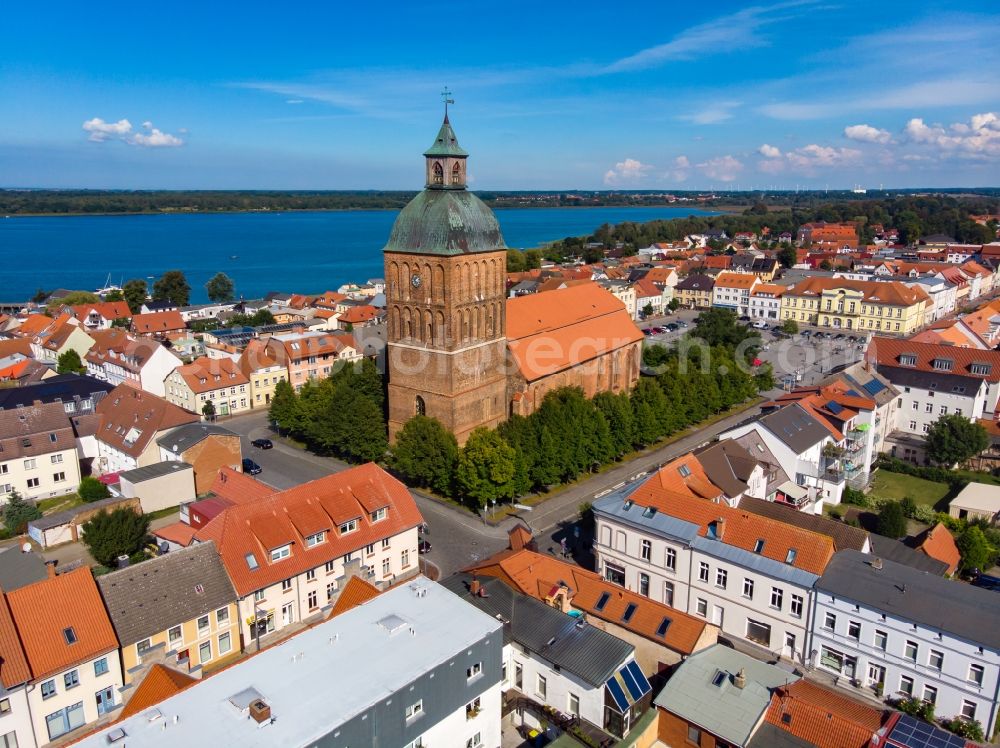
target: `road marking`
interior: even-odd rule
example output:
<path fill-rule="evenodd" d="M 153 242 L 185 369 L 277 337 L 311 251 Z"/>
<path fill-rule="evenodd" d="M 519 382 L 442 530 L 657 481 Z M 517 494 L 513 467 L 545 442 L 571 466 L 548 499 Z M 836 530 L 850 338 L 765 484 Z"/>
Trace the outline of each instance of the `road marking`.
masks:
<path fill-rule="evenodd" d="M 610 493 L 612 489 L 607 489 L 605 490 L 594 494 L 594 498 L 597 499 L 602 497 Z"/>
<path fill-rule="evenodd" d="M 615 490 L 625 486 L 626 483 L 627 482 L 623 481 L 616 484 L 612 487 L 612 490 Z"/>

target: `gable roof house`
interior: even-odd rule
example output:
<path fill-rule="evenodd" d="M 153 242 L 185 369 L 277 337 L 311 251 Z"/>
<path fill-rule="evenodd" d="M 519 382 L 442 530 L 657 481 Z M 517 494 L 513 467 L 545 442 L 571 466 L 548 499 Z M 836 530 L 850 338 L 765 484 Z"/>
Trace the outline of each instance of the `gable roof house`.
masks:
<path fill-rule="evenodd" d="M 339 591 L 338 578 L 346 577 L 349 565 L 360 562 L 367 579 L 381 588 L 418 573 L 417 528 L 424 521 L 407 487 L 373 463 L 368 463 L 279 492 L 247 477 L 241 477 L 236 495 L 248 499 L 256 493 L 253 484 L 259 487 L 258 498 L 227 506 L 194 534 L 197 542 L 214 540 L 238 596 L 244 642 L 283 628 L 294 622 L 319 616 Z M 233 475 L 224 471 L 227 480 L 216 483 L 225 493 Z"/>
<path fill-rule="evenodd" d="M 184 674 L 202 673 L 206 665 L 229 658 L 240 649 L 238 612 L 235 592 L 213 542 L 207 542 L 156 557 L 142 564 L 109 573 L 98 578 L 98 585 L 120 645 L 122 654 L 124 683 L 128 686 L 143 677 L 153 664 L 165 665 Z M 127 699 L 131 694 L 127 688 L 123 695 Z"/>
<path fill-rule="evenodd" d="M 98 403 L 96 410 L 101 419 L 96 435 L 98 454 L 93 467 L 98 474 L 108 474 L 150 465 L 160 461 L 159 447 L 155 440 L 165 432 L 178 426 L 199 421 L 199 416 L 189 413 L 159 397 L 122 383 Z"/>
<path fill-rule="evenodd" d="M 173 333 L 182 332 L 187 328 L 179 310 L 175 309 L 138 314 L 132 317 L 132 331 L 139 335 L 149 336 L 163 340 Z"/>
<path fill-rule="evenodd" d="M 83 567 L 56 576 L 54 566 L 50 566 L 50 575 L 45 579 L 6 593 L 6 600 L 30 670 L 30 688 L 27 695 L 35 744 L 42 745 L 108 716 L 120 706 L 118 694 L 122 681 L 118 652 L 118 642 L 90 569 Z"/>
<path fill-rule="evenodd" d="M 749 744 L 751 748 L 785 748 L 783 739 L 791 737 L 800 741 L 802 745 L 818 748 L 868 748 L 874 744 L 873 738 L 890 714 L 808 680 L 800 679 L 774 689 L 762 724 Z"/>
<path fill-rule="evenodd" d="M 60 403 L 37 403 L 26 407 L 0 410 L 0 501 L 6 502 L 12 491 L 17 491 L 22 497 L 33 500 L 63 495 L 74 490 L 79 484 L 81 475 L 74 431 L 68 415 Z"/>
<path fill-rule="evenodd" d="M 109 329 L 116 320 L 131 320 L 132 314 L 126 302 L 122 301 L 102 302 L 64 307 L 64 311 L 71 314 L 89 330 Z"/>
<path fill-rule="evenodd" d="M 205 355 L 188 364 L 178 366 L 166 375 L 163 384 L 167 401 L 190 412 L 202 414 L 207 403 L 212 403 L 215 415 L 228 416 L 251 410 L 250 380 L 232 358 L 212 358 Z"/>
<path fill-rule="evenodd" d="M 31 345 L 33 356 L 37 361 L 50 365 L 55 365 L 61 355 L 70 350 L 75 351 L 83 361 L 87 351 L 94 345 L 94 340 L 71 315 L 63 314 L 50 322 L 46 327 L 31 338 Z"/>
<path fill-rule="evenodd" d="M 95 330 L 90 334 L 96 342 L 84 358 L 89 375 L 115 386 L 126 383 L 161 397 L 165 394 L 163 379 L 181 363 L 179 358 L 169 349 L 151 338 L 135 338 L 119 327 L 105 330 Z"/>
<path fill-rule="evenodd" d="M 242 459 L 242 450 L 240 436 L 236 433 L 214 423 L 191 423 L 180 426 L 166 433 L 157 439 L 160 450 L 160 456 L 163 461 L 180 461 L 192 466 L 194 474 L 194 488 L 197 495 L 208 493 L 221 468 L 227 467 L 234 471 L 241 469 Z"/>
<path fill-rule="evenodd" d="M 679 282 L 674 289 L 675 297 L 682 306 L 690 308 L 709 308 L 712 304 L 715 281 L 707 275 L 691 274 Z"/>
<path fill-rule="evenodd" d="M 710 482 L 721 489 L 724 500 L 730 506 L 737 506 L 744 496 L 767 497 L 768 489 L 764 468 L 750 452 L 736 441 L 729 439 L 725 439 L 695 450 L 693 455 L 704 471 L 706 476 Z"/>

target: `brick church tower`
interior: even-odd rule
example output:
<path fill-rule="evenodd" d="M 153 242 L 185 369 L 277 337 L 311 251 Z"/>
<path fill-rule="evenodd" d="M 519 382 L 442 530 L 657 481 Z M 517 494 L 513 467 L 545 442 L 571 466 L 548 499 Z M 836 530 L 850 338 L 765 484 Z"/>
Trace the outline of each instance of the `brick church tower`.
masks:
<path fill-rule="evenodd" d="M 495 427 L 506 418 L 506 335 L 505 312 L 506 247 L 496 217 L 480 199 L 466 189 L 466 151 L 459 146 L 445 109 L 445 117 L 434 143 L 426 152 L 426 187 L 401 211 L 394 224 L 384 254 L 388 318 L 388 412 L 390 441 L 413 415 L 424 414 L 440 421 L 462 444 L 477 426 Z"/>

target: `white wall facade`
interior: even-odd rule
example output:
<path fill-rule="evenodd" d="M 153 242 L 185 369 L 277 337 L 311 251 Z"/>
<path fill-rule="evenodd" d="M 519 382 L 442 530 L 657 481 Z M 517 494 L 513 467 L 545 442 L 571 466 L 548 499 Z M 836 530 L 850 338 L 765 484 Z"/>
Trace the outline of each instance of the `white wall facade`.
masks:
<path fill-rule="evenodd" d="M 35 456 L 0 461 L 0 499 L 5 503 L 11 492 L 15 489 L 21 497 L 34 500 L 64 495 L 75 491 L 79 485 L 81 476 L 77 452 L 75 448 Z"/>
<path fill-rule="evenodd" d="M 594 687 L 568 672 L 555 670 L 548 661 L 536 654 L 528 652 L 515 641 L 504 646 L 503 654 L 506 676 L 505 687 L 512 687 L 537 702 L 548 705 L 565 714 L 575 714 L 602 728 L 604 717 L 604 686 Z M 571 694 L 579 700 L 579 710 L 574 712 L 571 708 Z M 540 678 L 544 680 L 544 694 L 540 690 L 541 683 Z M 530 715 L 525 713 L 526 721 L 530 721 Z M 631 655 L 622 665 L 632 660 Z M 519 672 L 521 685 L 517 685 Z"/>
<path fill-rule="evenodd" d="M 974 392 L 957 393 L 943 390 L 933 390 L 912 386 L 896 386 L 902 391 L 897 399 L 896 422 L 896 430 L 923 438 L 933 423 L 943 415 L 959 413 L 972 420 L 991 416 L 993 407 L 989 405 L 990 394 L 995 398 L 1000 387 L 990 387 L 989 383 L 981 381 L 978 389 Z M 992 389 L 993 393 L 988 393 L 988 389 Z"/>
<path fill-rule="evenodd" d="M 781 304 L 780 297 L 775 297 L 771 295 L 758 295 L 749 296 L 748 309 L 747 315 L 756 320 L 759 319 L 778 321 L 780 317 L 780 310 Z"/>
<path fill-rule="evenodd" d="M 7 690 L 0 684 L 0 703 L 5 702 L 0 720 L 0 746 L 17 746 L 17 748 L 35 748 L 36 743 L 30 714 L 26 687 L 22 685 Z"/>
<path fill-rule="evenodd" d="M 429 728 L 420 737 L 420 745 L 429 748 L 433 746 L 456 746 L 456 748 L 494 748 L 501 745 L 501 729 L 502 695 L 501 685 L 497 683 L 482 692 L 478 697 L 480 710 L 476 717 L 468 718 L 466 705 L 463 705 Z M 416 748 L 412 742 L 407 748 Z"/>

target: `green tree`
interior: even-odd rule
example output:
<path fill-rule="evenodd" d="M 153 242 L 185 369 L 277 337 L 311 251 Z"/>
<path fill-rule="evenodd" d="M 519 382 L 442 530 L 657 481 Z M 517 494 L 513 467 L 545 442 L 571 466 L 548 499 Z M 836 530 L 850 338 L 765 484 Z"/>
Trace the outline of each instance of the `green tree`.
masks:
<path fill-rule="evenodd" d="M 791 335 L 797 334 L 799 331 L 799 327 L 797 322 L 793 319 L 790 318 L 783 321 L 780 329 L 784 332 Z"/>
<path fill-rule="evenodd" d="M 903 509 L 899 503 L 894 501 L 887 501 L 879 513 L 877 518 L 876 529 L 877 533 L 886 537 L 897 539 L 904 537 L 907 533 L 906 526 L 906 518 L 904 514 Z"/>
<path fill-rule="evenodd" d="M 680 301 L 676 298 L 671 298 L 666 307 L 672 312 L 676 312 L 675 311 L 680 308 Z"/>
<path fill-rule="evenodd" d="M 106 567 L 113 567 L 119 556 L 131 556 L 143 548 L 148 538 L 149 517 L 138 513 L 127 507 L 120 507 L 111 512 L 101 511 L 82 525 L 82 540 L 96 561 Z"/>
<path fill-rule="evenodd" d="M 642 313 L 644 318 L 647 318 L 653 315 L 654 309 L 651 303 L 648 303 L 643 306 Z"/>
<path fill-rule="evenodd" d="M 790 244 L 785 244 L 777 251 L 777 258 L 782 266 L 789 269 L 797 263 L 797 252 L 795 247 Z"/>
<path fill-rule="evenodd" d="M 525 270 L 531 270 L 538 269 L 541 267 L 542 253 L 539 249 L 529 249 L 524 252 L 525 264 L 526 265 Z"/>
<path fill-rule="evenodd" d="M 210 301 L 218 303 L 231 302 L 234 298 L 234 283 L 224 272 L 217 272 L 205 285 L 207 295 Z"/>
<path fill-rule="evenodd" d="M 985 450 L 989 444 L 988 434 L 983 426 L 959 413 L 940 416 L 931 426 L 925 438 L 928 455 L 933 462 L 949 466 L 962 463 Z"/>
<path fill-rule="evenodd" d="M 914 518 L 917 510 L 917 505 L 914 499 L 908 496 L 904 496 L 899 502 L 905 516 L 909 519 Z"/>
<path fill-rule="evenodd" d="M 122 290 L 113 290 L 104 295 L 103 301 L 107 302 L 114 302 L 125 301 L 124 296 Z"/>
<path fill-rule="evenodd" d="M 94 293 L 82 291 L 72 291 L 64 297 L 47 305 L 45 312 L 51 316 L 55 316 L 59 309 L 66 306 L 75 306 L 85 304 L 91 304 L 100 302 L 100 298 Z"/>
<path fill-rule="evenodd" d="M 460 451 L 456 471 L 456 484 L 459 491 L 475 507 L 482 508 L 492 501 L 507 499 L 514 497 L 515 473 L 517 464 L 515 451 L 501 438 L 497 432 L 480 427 L 471 433 L 466 443 Z"/>
<path fill-rule="evenodd" d="M 290 383 L 283 379 L 276 384 L 269 409 L 269 418 L 279 430 L 288 432 L 299 431 L 301 427 L 301 413 L 298 396 Z"/>
<path fill-rule="evenodd" d="M 154 299 L 169 301 L 178 306 L 188 306 L 191 289 L 184 274 L 181 270 L 168 270 L 153 285 L 153 295 Z"/>
<path fill-rule="evenodd" d="M 147 299 L 148 291 L 147 282 L 143 279 L 132 279 L 123 284 L 122 294 L 132 313 L 137 315 L 141 310 L 141 308 Z"/>
<path fill-rule="evenodd" d="M 832 269 L 832 263 L 827 259 L 823 259 L 819 265 L 819 269 L 824 271 L 828 271 Z"/>
<path fill-rule="evenodd" d="M 981 571 L 989 568 L 996 552 L 991 546 L 981 528 L 976 525 L 969 525 L 959 536 L 956 541 L 961 557 L 960 570 L 965 571 L 976 569 Z"/>
<path fill-rule="evenodd" d="M 736 313 L 728 309 L 712 308 L 702 312 L 696 320 L 697 330 L 697 336 L 712 347 L 721 346 L 733 349 L 748 338 L 759 338 L 759 334 L 754 330 L 739 323 Z"/>
<path fill-rule="evenodd" d="M 7 502 L 2 509 L 2 519 L 7 530 L 14 535 L 20 535 L 26 531 L 28 523 L 41 518 L 42 513 L 35 503 L 26 501 L 16 490 L 11 490 Z"/>
<path fill-rule="evenodd" d="M 78 352 L 72 349 L 68 349 L 63 353 L 59 355 L 57 362 L 57 373 L 62 374 L 70 373 L 77 374 L 84 374 L 87 370 L 85 365 L 84 365 Z"/>
<path fill-rule="evenodd" d="M 111 496 L 109 488 L 102 482 L 95 477 L 91 476 L 84 476 L 81 480 L 78 489 L 78 494 L 80 498 L 87 502 L 92 502 L 107 498 Z"/>
<path fill-rule="evenodd" d="M 526 259 L 524 255 L 520 250 L 514 249 L 508 249 L 507 251 L 506 268 L 508 273 L 519 272 L 523 272 L 526 268 Z"/>
<path fill-rule="evenodd" d="M 208 421 L 214 421 L 216 414 L 216 409 L 214 403 L 210 400 L 206 400 L 203 406 L 201 411 L 204 418 Z"/>
<path fill-rule="evenodd" d="M 458 446 L 454 435 L 445 429 L 438 420 L 422 415 L 417 415 L 406 422 L 396 437 L 390 462 L 391 466 L 420 487 L 429 487 L 441 495 L 449 495 L 458 455 Z"/>
<path fill-rule="evenodd" d="M 630 404 L 628 395 L 624 393 L 615 394 L 608 392 L 601 392 L 596 395 L 593 400 L 594 405 L 602 414 L 609 428 L 613 449 L 613 456 L 619 459 L 632 449 L 634 437 L 634 415 Z"/>

